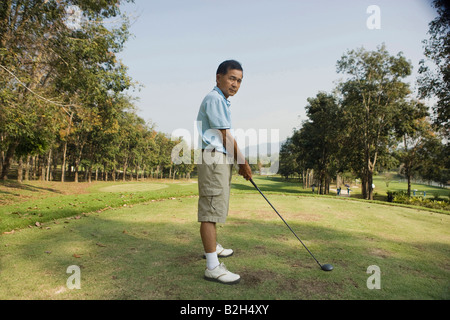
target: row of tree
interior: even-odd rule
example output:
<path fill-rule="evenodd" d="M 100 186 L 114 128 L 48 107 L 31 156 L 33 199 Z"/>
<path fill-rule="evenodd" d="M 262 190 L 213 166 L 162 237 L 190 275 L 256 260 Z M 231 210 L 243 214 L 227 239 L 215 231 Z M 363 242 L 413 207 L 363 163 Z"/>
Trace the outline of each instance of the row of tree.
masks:
<path fill-rule="evenodd" d="M 103 179 L 125 179 L 130 176 L 174 177 L 177 172 L 188 176 L 195 166 L 184 163 L 175 167 L 171 160 L 171 150 L 181 141 L 173 141 L 137 115 L 132 98 L 125 93 L 138 87 L 127 74 L 127 67 L 116 57 L 129 37 L 129 19 L 120 12 L 120 3 L 133 0 L 57 0 L 5 0 L 0 3 L 0 179 L 6 179 L 13 162 L 18 163 L 18 180 L 35 175 L 47 180 L 56 179 L 64 181 L 69 174 L 77 182 L 82 167 L 87 180 L 99 176 Z M 440 16 L 430 24 L 430 40 L 425 42 L 425 56 L 435 64 L 433 68 L 422 62 L 419 71 L 422 76 L 418 79 L 420 98 L 435 97 L 438 101 L 433 110 L 433 124 L 429 120 L 426 106 L 412 97 L 411 89 L 404 79 L 411 74 L 412 66 L 401 53 L 392 57 L 383 46 L 372 52 L 361 49 L 348 51 L 337 63 L 337 71 L 348 76 L 337 87 L 333 94 L 321 92 L 308 100 L 307 112 L 309 119 L 283 146 L 280 157 L 280 173 L 286 176 L 295 173 L 310 178 L 313 171 L 322 188 L 321 193 L 326 193 L 331 178 L 341 172 L 353 171 L 361 178 L 363 195 L 367 198 L 373 198 L 372 178 L 375 171 L 402 163 L 407 177 L 418 174 L 427 179 L 448 182 L 449 150 L 441 138 L 448 138 L 450 89 L 449 12 L 444 1 L 436 0 L 434 4 Z"/>
<path fill-rule="evenodd" d="M 412 64 L 400 53 L 395 56 L 389 54 L 384 44 L 378 47 L 376 51 L 367 51 L 363 48 L 347 51 L 337 62 L 337 72 L 345 75 L 345 79 L 340 82 L 333 93 L 319 92 L 316 97 L 309 98 L 306 108 L 308 119 L 299 130 L 295 130 L 293 134 L 282 147 L 280 153 L 280 173 L 286 177 L 295 173 L 303 178 L 313 172 L 322 194 L 328 192 L 330 179 L 341 176 L 345 172 L 350 172 L 361 179 L 362 191 L 364 199 L 373 199 L 373 176 L 376 171 L 387 170 L 400 166 L 408 181 L 408 195 L 411 191 L 411 177 L 417 176 L 425 180 L 437 181 L 446 186 L 450 180 L 450 147 L 448 139 L 450 135 L 450 8 L 447 2 L 442 0 L 435 0 L 432 5 L 437 9 L 438 17 L 429 24 L 430 39 L 424 41 L 424 53 L 427 59 L 420 62 L 417 99 L 414 97 L 409 84 L 404 82 L 405 78 L 411 75 Z M 436 98 L 436 104 L 429 110 L 421 100 L 427 98 Z"/>
<path fill-rule="evenodd" d="M 376 171 L 389 170 L 401 164 L 408 181 L 408 192 L 410 193 L 410 183 L 413 176 L 417 175 L 426 180 L 438 181 L 445 185 L 450 180 L 449 161 L 449 145 L 444 143 L 445 130 L 439 130 L 431 123 L 428 108 L 421 102 L 413 98 L 409 85 L 403 80 L 411 74 L 412 66 L 401 53 L 395 56 L 390 55 L 383 44 L 374 51 L 367 51 L 363 48 L 347 51 L 337 63 L 337 72 L 347 75 L 346 79 L 341 81 L 333 93 L 320 92 L 314 97 L 309 99 L 306 108 L 308 119 L 287 141 L 282 147 L 280 153 L 280 173 L 286 177 L 293 174 L 303 176 L 312 169 L 321 194 L 328 194 L 330 181 L 348 170 L 360 177 L 363 197 L 367 199 L 373 199 L 373 176 Z"/>
<path fill-rule="evenodd" d="M 70 175 L 75 181 L 79 181 L 79 173 L 82 167 L 88 180 L 95 174 L 96 179 L 100 176 L 104 179 L 125 179 L 127 174 L 152 176 L 173 175 L 177 169 L 188 175 L 193 167 L 186 166 L 175 168 L 170 159 L 171 148 L 180 141 L 171 141 L 169 136 L 157 131 L 136 114 L 133 98 L 126 93 L 139 88 L 127 74 L 127 67 L 115 57 L 122 49 L 129 36 L 129 18 L 120 12 L 121 0 L 62 0 L 58 1 L 38 0 L 5 0 L 0 3 L 0 179 L 6 179 L 14 161 L 18 166 L 18 180 L 37 175 L 46 180 L 55 179 L 63 181 Z"/>

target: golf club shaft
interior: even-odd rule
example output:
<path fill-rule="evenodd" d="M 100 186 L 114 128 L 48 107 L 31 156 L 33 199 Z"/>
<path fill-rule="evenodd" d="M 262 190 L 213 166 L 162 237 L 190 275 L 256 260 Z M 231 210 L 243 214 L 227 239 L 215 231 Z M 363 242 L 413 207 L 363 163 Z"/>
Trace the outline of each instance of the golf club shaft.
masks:
<path fill-rule="evenodd" d="M 303 242 L 297 235 L 294 231 L 285 220 L 278 212 L 275 208 L 266 197 L 252 179 L 249 180 L 253 185 L 259 192 L 269 204 L 281 219 L 295 236 L 300 242 L 303 246 L 314 259 L 321 268 L 322 266 Z"/>

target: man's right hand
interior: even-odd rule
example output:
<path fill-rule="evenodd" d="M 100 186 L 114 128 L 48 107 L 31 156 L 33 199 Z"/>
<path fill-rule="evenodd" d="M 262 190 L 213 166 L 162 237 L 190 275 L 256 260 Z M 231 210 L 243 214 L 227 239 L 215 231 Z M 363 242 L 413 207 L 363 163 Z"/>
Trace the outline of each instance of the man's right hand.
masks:
<path fill-rule="evenodd" d="M 239 164 L 239 174 L 243 176 L 247 181 L 251 179 L 252 179 L 252 171 L 249 165 L 246 160 L 245 164 Z"/>

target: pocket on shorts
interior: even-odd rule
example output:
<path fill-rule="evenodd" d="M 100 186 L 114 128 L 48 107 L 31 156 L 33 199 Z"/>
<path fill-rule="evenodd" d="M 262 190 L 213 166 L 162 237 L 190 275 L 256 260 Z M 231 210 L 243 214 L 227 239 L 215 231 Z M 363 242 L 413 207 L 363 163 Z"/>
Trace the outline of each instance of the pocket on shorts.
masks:
<path fill-rule="evenodd" d="M 199 194 L 201 196 L 208 197 L 217 196 L 221 194 L 222 193 L 222 189 L 217 188 L 203 187 L 201 189 L 200 187 Z"/>
<path fill-rule="evenodd" d="M 213 165 L 200 164 L 202 165 L 198 165 L 199 179 L 198 181 L 199 185 L 199 196 L 206 197 L 218 196 L 221 195 L 224 189 L 224 185 L 222 180 L 223 172 L 223 165 L 211 164 Z"/>
<path fill-rule="evenodd" d="M 223 191 L 223 187 L 218 180 L 213 170 L 208 170 L 209 172 L 209 176 L 203 181 L 199 181 L 199 196 L 208 197 L 215 196 L 219 196 Z"/>

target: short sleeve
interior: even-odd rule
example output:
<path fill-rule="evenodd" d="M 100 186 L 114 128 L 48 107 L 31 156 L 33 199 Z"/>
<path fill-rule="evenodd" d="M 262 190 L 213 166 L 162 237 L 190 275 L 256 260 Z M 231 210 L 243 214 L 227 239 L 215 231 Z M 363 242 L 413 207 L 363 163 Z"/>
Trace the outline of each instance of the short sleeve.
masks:
<path fill-rule="evenodd" d="M 205 111 L 207 115 L 209 122 L 210 128 L 217 129 L 230 129 L 231 125 L 229 113 L 228 106 L 224 104 L 221 100 L 216 98 L 212 98 L 207 100 L 205 106 Z"/>

